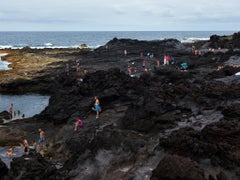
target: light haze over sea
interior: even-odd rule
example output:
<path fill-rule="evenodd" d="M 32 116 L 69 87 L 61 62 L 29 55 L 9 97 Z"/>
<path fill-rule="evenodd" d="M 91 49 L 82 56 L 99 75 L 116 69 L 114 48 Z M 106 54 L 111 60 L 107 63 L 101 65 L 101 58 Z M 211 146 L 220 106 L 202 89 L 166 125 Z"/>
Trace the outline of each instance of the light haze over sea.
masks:
<path fill-rule="evenodd" d="M 177 39 L 183 42 L 189 42 L 193 40 L 208 40 L 211 35 L 230 35 L 234 33 L 234 31 L 72 31 L 67 31 L 60 32 L 62 31 L 36 32 L 37 31 L 29 32 L 22 32 L 9 31 L 7 32 L 0 32 L 0 49 L 9 48 L 16 49 L 21 48 L 27 46 L 34 48 L 42 48 L 46 47 L 57 48 L 78 47 L 82 44 L 87 44 L 88 47 L 95 48 L 105 44 L 109 41 L 114 38 L 125 38 L 143 40 L 159 40 L 171 38 Z"/>

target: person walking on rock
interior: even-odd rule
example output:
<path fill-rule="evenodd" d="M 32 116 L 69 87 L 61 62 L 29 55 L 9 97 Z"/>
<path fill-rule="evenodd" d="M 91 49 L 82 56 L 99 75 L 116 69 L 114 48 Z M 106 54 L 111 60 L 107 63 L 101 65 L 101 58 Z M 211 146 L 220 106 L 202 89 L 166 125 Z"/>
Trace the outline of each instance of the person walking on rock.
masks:
<path fill-rule="evenodd" d="M 75 123 L 74 130 L 75 131 L 77 131 L 78 127 L 83 127 L 83 123 L 81 119 L 79 117 Z"/>
<path fill-rule="evenodd" d="M 124 52 L 124 56 L 127 56 L 127 50 L 125 48 Z"/>
<path fill-rule="evenodd" d="M 95 96 L 94 99 L 95 99 L 94 108 L 92 108 L 95 112 L 96 110 L 96 119 L 100 118 L 99 117 L 99 114 L 101 110 L 100 105 L 100 104 L 99 100 L 97 96 Z"/>

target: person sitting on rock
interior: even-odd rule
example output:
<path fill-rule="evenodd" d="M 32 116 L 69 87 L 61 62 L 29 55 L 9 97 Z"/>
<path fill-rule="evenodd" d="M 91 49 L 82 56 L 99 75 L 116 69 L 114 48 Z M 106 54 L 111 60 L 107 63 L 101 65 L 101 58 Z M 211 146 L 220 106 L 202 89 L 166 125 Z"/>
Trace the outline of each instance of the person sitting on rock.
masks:
<path fill-rule="evenodd" d="M 34 141 L 32 146 L 29 146 L 29 150 L 31 154 L 35 154 L 37 151 L 37 143 L 38 142 Z"/>
<path fill-rule="evenodd" d="M 82 127 L 83 125 L 83 123 L 81 119 L 79 117 L 75 123 L 74 130 L 75 131 L 77 131 L 78 127 Z"/>
<path fill-rule="evenodd" d="M 188 67 L 188 64 L 186 62 L 182 62 L 184 63 L 181 63 L 181 69 L 184 71 L 186 71 Z"/>

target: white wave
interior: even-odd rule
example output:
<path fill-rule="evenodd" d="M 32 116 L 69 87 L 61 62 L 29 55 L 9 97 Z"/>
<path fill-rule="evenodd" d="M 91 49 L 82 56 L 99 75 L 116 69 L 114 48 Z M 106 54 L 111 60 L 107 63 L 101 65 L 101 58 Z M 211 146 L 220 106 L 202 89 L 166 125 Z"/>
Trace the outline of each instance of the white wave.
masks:
<path fill-rule="evenodd" d="M 14 45 L 0 45 L 0 49 L 21 49 L 29 45 L 25 44 L 16 44 Z"/>
<path fill-rule="evenodd" d="M 13 48 L 13 46 L 11 45 L 0 45 L 0 49 L 6 49 Z"/>
<path fill-rule="evenodd" d="M 0 45 L 0 49 L 21 49 L 27 46 L 28 46 L 33 49 L 42 49 L 47 48 L 56 49 L 60 49 L 75 48 L 81 48 L 81 45 L 55 45 L 49 42 L 47 43 L 42 44 L 44 45 L 36 45 L 30 46 L 26 44 L 9 45 Z M 85 47 L 89 48 L 94 49 L 99 47 L 103 45 L 89 46 L 88 45 Z"/>
<path fill-rule="evenodd" d="M 98 48 L 104 45 L 91 45 L 93 46 L 88 46 L 89 48 L 94 49 Z"/>
<path fill-rule="evenodd" d="M 70 48 L 74 49 L 81 48 L 80 45 L 73 45 L 71 46 L 47 46 L 49 47 L 43 46 L 32 46 L 29 48 L 36 49 L 43 49 L 47 48 L 52 49 L 65 49 Z M 89 48 L 91 48 L 90 46 Z"/>
<path fill-rule="evenodd" d="M 240 72 L 236 73 L 234 74 L 236 75 L 240 75 Z"/>
<path fill-rule="evenodd" d="M 2 60 L 2 56 L 3 57 L 7 55 L 7 53 L 0 53 L 0 70 L 8 70 L 12 68 L 7 67 L 10 65 L 8 64 L 12 64 L 10 62 Z"/>
<path fill-rule="evenodd" d="M 192 37 L 188 38 L 183 38 L 181 41 L 181 43 L 193 43 L 199 41 L 206 41 L 211 39 L 209 38 L 201 38 Z"/>
<path fill-rule="evenodd" d="M 36 46 L 28 46 L 32 49 L 43 49 L 47 48 L 56 49 L 63 49 L 72 48 L 74 49 L 81 48 L 81 45 L 74 45 L 64 46 L 58 45 L 60 46 L 54 45 L 51 43 L 45 43 L 44 45 Z M 21 49 L 29 45 L 23 44 L 19 44 L 17 45 L 0 45 L 0 49 Z M 87 48 L 89 48 L 94 49 L 99 47 L 103 45 L 89 46 L 87 44 Z"/>
<path fill-rule="evenodd" d="M 44 45 L 48 47 L 49 46 L 53 46 L 53 44 L 49 42 L 50 43 L 45 43 Z"/>

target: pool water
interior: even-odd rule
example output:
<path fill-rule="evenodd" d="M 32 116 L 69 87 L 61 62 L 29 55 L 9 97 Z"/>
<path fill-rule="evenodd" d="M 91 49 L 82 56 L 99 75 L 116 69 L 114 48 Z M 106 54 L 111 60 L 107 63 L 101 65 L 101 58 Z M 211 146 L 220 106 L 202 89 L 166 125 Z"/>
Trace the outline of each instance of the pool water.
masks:
<path fill-rule="evenodd" d="M 9 108 L 12 103 L 13 105 L 13 120 L 19 119 L 22 118 L 22 117 L 24 113 L 25 118 L 31 117 L 42 112 L 48 105 L 50 96 L 41 95 L 37 94 L 33 94 L 15 95 L 1 95 L 0 93 L 0 112 L 7 111 L 9 111 Z"/>
<path fill-rule="evenodd" d="M 23 155 L 24 151 L 24 147 L 22 146 L 18 146 L 14 147 L 14 151 L 13 156 L 9 157 L 6 153 L 10 147 L 1 147 L 0 145 L 0 159 L 6 164 L 8 168 L 10 168 L 10 164 L 13 158 L 20 157 Z"/>

